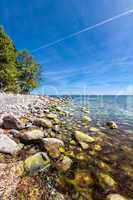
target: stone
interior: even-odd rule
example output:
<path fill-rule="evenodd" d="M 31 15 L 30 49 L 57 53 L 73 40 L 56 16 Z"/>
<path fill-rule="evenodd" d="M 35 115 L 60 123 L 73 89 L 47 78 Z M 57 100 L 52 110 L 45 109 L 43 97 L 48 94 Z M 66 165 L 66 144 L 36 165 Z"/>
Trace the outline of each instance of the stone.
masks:
<path fill-rule="evenodd" d="M 89 148 L 89 145 L 88 144 L 84 142 L 80 142 L 80 144 L 83 150 L 84 149 L 85 150 Z"/>
<path fill-rule="evenodd" d="M 71 160 L 68 156 L 64 156 L 62 160 L 59 160 L 56 164 L 56 168 L 61 171 L 64 172 L 68 171 L 70 168 L 72 164 L 72 158 Z"/>
<path fill-rule="evenodd" d="M 42 139 L 44 136 L 44 132 L 42 130 L 38 129 L 32 129 L 34 130 L 30 130 L 22 132 L 19 134 L 19 138 L 26 141 L 31 141 L 34 140 L 32 141 Z"/>
<path fill-rule="evenodd" d="M 86 116 L 83 116 L 82 121 L 83 123 L 87 123 L 92 121 L 90 117 Z"/>
<path fill-rule="evenodd" d="M 99 182 L 100 184 L 105 190 L 110 188 L 111 189 L 116 189 L 117 184 L 116 183 L 110 175 L 103 173 L 99 173 L 98 176 Z"/>
<path fill-rule="evenodd" d="M 91 127 L 88 129 L 92 132 L 98 132 L 99 130 L 99 129 L 95 127 Z"/>
<path fill-rule="evenodd" d="M 37 126 L 41 126 L 45 128 L 52 128 L 52 123 L 49 119 L 41 118 L 37 118 L 33 121 L 33 125 L 34 124 Z"/>
<path fill-rule="evenodd" d="M 0 134 L 0 152 L 2 153 L 15 154 L 16 153 L 21 149 L 19 145 L 14 141 L 6 135 L 1 133 Z"/>
<path fill-rule="evenodd" d="M 36 153 L 36 154 L 29 157 L 24 161 L 24 165 L 26 172 L 30 173 L 28 174 L 33 174 L 38 172 L 44 170 L 48 169 L 50 165 L 50 160 L 46 153 L 42 152 L 38 152 L 40 153 Z"/>
<path fill-rule="evenodd" d="M 119 194 L 114 194 L 116 193 L 112 194 L 109 194 L 106 199 L 107 200 L 128 200 L 128 199 Z"/>
<path fill-rule="evenodd" d="M 56 138 L 43 138 L 42 140 L 44 144 L 44 146 L 47 151 L 52 158 L 58 158 L 61 154 L 60 148 L 63 147 L 64 147 L 64 142 L 63 141 Z"/>
<path fill-rule="evenodd" d="M 13 115 L 7 115 L 3 117 L 3 128 L 8 129 L 20 129 L 24 128 L 24 126 L 18 118 Z"/>
<path fill-rule="evenodd" d="M 105 124 L 111 129 L 117 129 L 118 128 L 117 124 L 113 121 L 110 121 Z"/>
<path fill-rule="evenodd" d="M 122 165 L 121 168 L 127 175 L 133 178 L 133 167 L 131 165 L 125 164 L 126 165 Z"/>
<path fill-rule="evenodd" d="M 78 186 L 78 187 L 85 188 L 89 186 L 91 186 L 95 183 L 94 182 L 90 174 L 87 170 L 77 170 L 75 173 L 75 175 L 74 184 Z"/>
<path fill-rule="evenodd" d="M 95 141 L 93 137 L 90 136 L 83 132 L 79 131 L 75 131 L 75 138 L 76 138 L 78 142 L 82 142 L 91 143 Z"/>
<path fill-rule="evenodd" d="M 65 200 L 64 196 L 62 196 L 64 195 L 58 192 L 56 192 L 50 196 L 50 200 Z"/>
<path fill-rule="evenodd" d="M 104 171 L 111 171 L 111 169 L 109 165 L 104 162 L 100 160 L 96 160 L 95 162 L 98 167 Z"/>
<path fill-rule="evenodd" d="M 50 119 L 52 119 L 54 122 L 54 124 L 58 124 L 59 123 L 59 119 L 58 119 L 56 114 L 49 113 L 51 114 L 47 114 L 47 118 Z"/>

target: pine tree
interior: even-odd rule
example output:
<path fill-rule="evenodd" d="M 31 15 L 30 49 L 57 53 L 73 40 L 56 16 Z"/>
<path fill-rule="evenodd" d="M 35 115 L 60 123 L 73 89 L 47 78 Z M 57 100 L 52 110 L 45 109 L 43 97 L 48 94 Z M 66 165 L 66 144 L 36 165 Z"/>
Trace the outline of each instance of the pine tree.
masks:
<path fill-rule="evenodd" d="M 0 90 L 3 91 L 11 91 L 16 92 L 18 88 L 17 79 L 16 56 L 16 50 L 14 45 L 12 41 L 9 37 L 5 32 L 3 28 L 1 26 L 0 29 Z"/>

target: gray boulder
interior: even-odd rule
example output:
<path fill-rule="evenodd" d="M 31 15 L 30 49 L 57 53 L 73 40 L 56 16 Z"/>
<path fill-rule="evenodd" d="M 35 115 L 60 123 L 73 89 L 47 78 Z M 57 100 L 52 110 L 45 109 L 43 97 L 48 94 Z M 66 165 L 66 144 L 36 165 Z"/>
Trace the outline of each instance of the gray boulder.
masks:
<path fill-rule="evenodd" d="M 38 129 L 32 129 L 34 130 L 30 130 L 22 132 L 18 135 L 20 139 L 28 141 L 37 140 L 42 139 L 44 136 L 44 132 L 42 130 Z"/>
<path fill-rule="evenodd" d="M 0 133 L 0 152 L 3 153 L 15 154 L 16 153 L 21 149 L 19 145 L 14 141 L 11 139 L 6 135 L 2 133 Z"/>

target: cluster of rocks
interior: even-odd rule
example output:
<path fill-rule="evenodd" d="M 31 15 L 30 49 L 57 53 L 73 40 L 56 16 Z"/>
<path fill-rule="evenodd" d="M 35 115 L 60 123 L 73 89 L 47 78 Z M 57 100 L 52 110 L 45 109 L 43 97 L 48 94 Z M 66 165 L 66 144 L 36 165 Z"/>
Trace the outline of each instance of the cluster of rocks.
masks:
<path fill-rule="evenodd" d="M 21 113 L 19 108 L 17 111 L 18 115 L 14 115 L 13 108 L 8 113 L 4 112 L 1 116 L 0 128 L 0 160 L 3 165 L 3 170 L 0 174 L 1 180 L 6 180 L 0 188 L 1 199 L 5 200 L 8 199 L 44 199 L 57 200 L 74 199 L 93 200 L 93 197 L 99 199 L 101 198 L 99 193 L 95 191 L 95 187 L 100 187 L 101 193 L 104 193 L 104 199 L 109 200 L 127 200 L 127 198 L 117 193 L 119 185 L 110 173 L 112 170 L 107 159 L 104 161 L 98 158 L 98 156 L 104 148 L 105 143 L 112 149 L 112 145 L 109 136 L 102 130 L 96 127 L 91 126 L 91 118 L 86 115 L 84 115 L 80 121 L 71 121 L 71 113 L 64 111 L 61 107 L 62 103 L 65 104 L 65 100 L 45 97 L 37 97 L 39 96 L 33 98 L 32 103 L 28 104 L 28 107 L 24 113 Z M 2 172 L 7 169 L 7 165 L 8 165 L 8 170 L 13 169 L 14 171 L 13 179 L 11 179 L 9 173 L 2 179 Z M 113 130 L 118 128 L 115 122 L 107 122 L 106 126 Z M 10 180 L 9 186 L 7 183 L 8 175 Z M 11 161 L 12 165 L 10 166 L 6 163 Z M 13 182 L 16 183 L 12 189 Z M 50 193 L 48 198 L 46 192 Z M 39 188 L 41 184 L 43 188 Z M 84 126 L 83 130 L 80 129 Z M 131 172 L 132 177 L 132 169 Z"/>

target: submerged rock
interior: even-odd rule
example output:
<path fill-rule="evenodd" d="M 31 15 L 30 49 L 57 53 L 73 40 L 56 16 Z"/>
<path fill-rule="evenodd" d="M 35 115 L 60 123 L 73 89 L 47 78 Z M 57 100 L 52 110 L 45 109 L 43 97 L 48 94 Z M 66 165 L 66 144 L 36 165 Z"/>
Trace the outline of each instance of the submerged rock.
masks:
<path fill-rule="evenodd" d="M 113 121 L 110 121 L 105 124 L 111 129 L 117 129 L 118 128 L 117 124 Z"/>
<path fill-rule="evenodd" d="M 41 118 L 37 118 L 32 122 L 37 126 L 41 126 L 45 128 L 52 128 L 52 123 L 49 119 Z"/>
<path fill-rule="evenodd" d="M 30 130 L 22 132 L 19 134 L 19 138 L 26 141 L 37 140 L 42 139 L 44 136 L 44 132 L 42 130 L 36 129 L 32 129 L 34 130 Z"/>
<path fill-rule="evenodd" d="M 106 190 L 107 189 L 116 189 L 117 184 L 110 175 L 103 173 L 99 173 L 98 176 L 99 182 L 102 187 Z"/>
<path fill-rule="evenodd" d="M 14 154 L 18 152 L 21 148 L 18 144 L 6 135 L 2 133 L 0 133 L 0 152 L 5 153 Z"/>
<path fill-rule="evenodd" d="M 111 171 L 111 170 L 110 166 L 101 160 L 96 160 L 95 162 L 98 167 L 104 171 Z"/>
<path fill-rule="evenodd" d="M 89 148 L 89 145 L 88 144 L 84 142 L 80 142 L 80 144 L 83 150 L 84 149 L 85 150 Z"/>
<path fill-rule="evenodd" d="M 65 200 L 65 199 L 63 195 L 64 194 L 62 194 L 58 192 L 55 193 L 50 196 L 50 200 Z"/>
<path fill-rule="evenodd" d="M 79 142 L 83 142 L 90 143 L 95 141 L 93 137 L 90 136 L 83 132 L 79 131 L 75 131 L 75 137 L 78 141 Z"/>
<path fill-rule="evenodd" d="M 62 160 L 59 160 L 56 164 L 56 168 L 60 171 L 65 172 L 70 169 L 70 168 L 72 164 L 72 158 L 71 160 L 68 156 L 64 156 Z"/>
<path fill-rule="evenodd" d="M 84 123 L 91 122 L 93 120 L 91 118 L 87 116 L 83 116 L 82 121 Z"/>
<path fill-rule="evenodd" d="M 90 127 L 89 130 L 93 132 L 98 132 L 100 130 L 98 128 L 94 127 Z"/>
<path fill-rule="evenodd" d="M 85 170 L 77 170 L 75 173 L 74 185 L 78 187 L 85 188 L 89 186 L 91 186 L 95 183 L 94 182 L 89 172 Z"/>
<path fill-rule="evenodd" d="M 38 152 L 40 153 L 37 153 L 34 155 L 27 158 L 24 162 L 24 166 L 26 171 L 31 174 L 39 172 L 39 171 L 47 169 L 50 165 L 50 161 L 49 158 L 46 153 L 42 152 Z"/>
<path fill-rule="evenodd" d="M 109 194 L 106 199 L 107 200 L 128 200 L 128 199 L 124 197 L 119 194 Z"/>
<path fill-rule="evenodd" d="M 58 158 L 59 157 L 61 153 L 60 148 L 63 147 L 64 147 L 64 142 L 63 141 L 56 138 L 46 138 L 42 139 L 42 140 L 44 144 L 44 146 L 47 151 L 52 158 Z"/>
<path fill-rule="evenodd" d="M 6 129 L 22 129 L 24 126 L 18 118 L 13 115 L 7 115 L 3 117 L 3 127 Z"/>
<path fill-rule="evenodd" d="M 122 171 L 123 169 L 124 171 L 128 176 L 133 177 L 133 167 L 127 164 L 123 165 L 121 167 Z"/>

